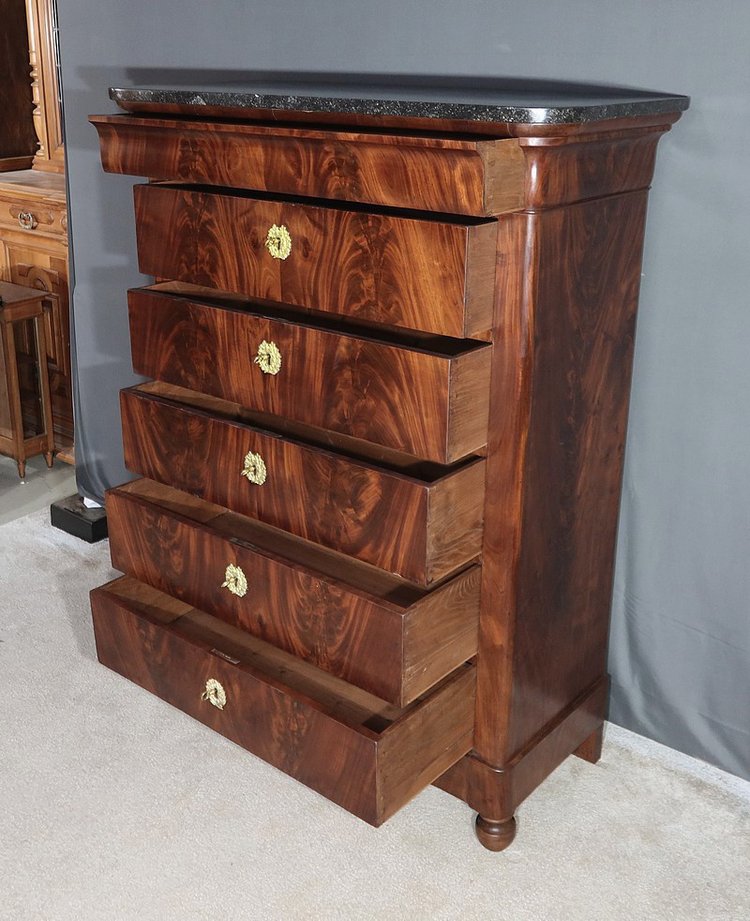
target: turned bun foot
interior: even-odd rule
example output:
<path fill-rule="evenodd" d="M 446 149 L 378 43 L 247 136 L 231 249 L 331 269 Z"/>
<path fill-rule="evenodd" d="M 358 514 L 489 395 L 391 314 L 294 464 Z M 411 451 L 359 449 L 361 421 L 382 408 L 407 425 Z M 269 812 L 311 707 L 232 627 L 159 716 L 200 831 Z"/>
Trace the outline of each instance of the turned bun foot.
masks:
<path fill-rule="evenodd" d="M 492 851 L 498 852 L 503 850 L 511 844 L 516 834 L 516 820 L 512 815 L 508 820 L 498 821 L 486 819 L 482 815 L 477 815 L 475 823 L 476 834 L 481 844 L 486 848 Z"/>

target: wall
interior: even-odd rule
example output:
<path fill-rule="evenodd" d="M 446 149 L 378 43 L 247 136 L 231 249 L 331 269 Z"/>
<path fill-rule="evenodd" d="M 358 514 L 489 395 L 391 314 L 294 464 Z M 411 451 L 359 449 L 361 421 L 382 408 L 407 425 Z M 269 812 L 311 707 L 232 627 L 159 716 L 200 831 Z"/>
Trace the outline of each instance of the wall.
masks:
<path fill-rule="evenodd" d="M 201 0 L 66 0 L 59 11 L 75 268 L 74 335 L 79 377 L 78 408 L 79 486 L 91 497 L 127 477 L 121 461 L 117 390 L 135 380 L 129 369 L 124 290 L 142 281 L 136 270 L 130 177 L 105 176 L 100 169 L 94 130 L 86 122 L 88 113 L 112 111 L 107 86 L 171 82 L 209 87 L 227 71 L 268 69 L 532 77 L 611 83 L 690 94 L 693 108 L 661 142 L 649 214 L 618 557 L 610 662 L 613 675 L 612 720 L 750 778 L 750 629 L 748 623 L 750 524 L 748 399 L 750 322 L 744 273 L 750 229 L 750 191 L 745 164 L 750 143 L 750 8 L 744 0 L 638 0 L 527 0 L 511 3 L 389 0 L 336 2 Z"/>

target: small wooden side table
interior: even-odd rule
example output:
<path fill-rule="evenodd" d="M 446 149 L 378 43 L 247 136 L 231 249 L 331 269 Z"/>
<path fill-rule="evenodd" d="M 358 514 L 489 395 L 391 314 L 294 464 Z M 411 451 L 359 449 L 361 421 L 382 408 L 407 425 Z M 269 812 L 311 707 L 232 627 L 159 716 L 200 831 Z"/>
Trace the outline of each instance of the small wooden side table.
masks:
<path fill-rule="evenodd" d="M 47 293 L 36 289 L 0 281 L 0 453 L 15 458 L 21 479 L 25 476 L 26 459 L 43 452 L 48 468 L 53 464 L 54 441 L 49 380 L 46 357 L 47 351 L 43 303 Z M 23 342 L 34 347 L 34 378 L 38 389 L 39 415 L 34 431 L 30 431 L 32 423 L 24 420 L 24 406 L 22 397 L 24 386 L 21 373 L 18 345 Z M 29 337 L 24 330 L 13 328 L 25 321 L 31 321 L 34 336 Z M 31 363 L 32 357 L 26 356 Z"/>

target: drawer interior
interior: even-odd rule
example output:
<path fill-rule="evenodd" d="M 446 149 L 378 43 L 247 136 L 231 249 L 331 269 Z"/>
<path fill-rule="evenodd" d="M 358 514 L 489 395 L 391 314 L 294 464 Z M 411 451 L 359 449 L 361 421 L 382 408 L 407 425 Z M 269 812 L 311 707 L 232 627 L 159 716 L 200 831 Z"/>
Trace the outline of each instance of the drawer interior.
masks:
<path fill-rule="evenodd" d="M 308 698 L 338 721 L 368 733 L 380 734 L 402 716 L 404 711 L 304 661 L 202 611 L 196 609 L 129 577 L 109 584 L 108 591 L 123 600 L 131 608 L 154 622 L 170 626 L 170 632 L 188 639 L 231 663 L 260 673 L 268 680 L 281 683 L 290 691 Z"/>
<path fill-rule="evenodd" d="M 474 216 L 463 214 L 379 205 L 348 200 L 338 201 L 309 195 L 274 193 L 230 187 L 162 181 L 154 184 L 161 188 L 215 195 L 229 195 L 234 198 L 255 201 L 275 202 L 304 205 L 310 207 L 369 214 L 383 214 L 405 219 L 444 223 L 470 227 L 485 224 L 496 223 L 496 218 L 487 216 Z"/>
<path fill-rule="evenodd" d="M 337 454 L 355 461 L 378 466 L 390 471 L 422 482 L 426 485 L 433 485 L 447 479 L 457 471 L 482 463 L 481 452 L 448 465 L 424 460 L 403 452 L 350 436 L 272 414 L 249 409 L 231 401 L 159 381 L 150 381 L 132 388 L 135 392 L 171 402 L 197 412 L 209 414 L 231 424 L 249 425 L 285 439 L 292 440 L 326 451 L 333 451 Z"/>
<path fill-rule="evenodd" d="M 253 548 L 290 560 L 336 583 L 345 583 L 400 608 L 407 608 L 425 598 L 434 590 L 420 587 L 374 566 L 286 532 L 265 523 L 234 512 L 166 485 L 143 478 L 118 487 L 116 491 L 153 503 L 178 516 L 210 525 L 212 531 L 231 542 Z"/>
<path fill-rule="evenodd" d="M 481 339 L 461 338 L 373 323 L 350 317 L 332 316 L 321 311 L 289 305 L 256 297 L 242 297 L 231 291 L 224 291 L 192 283 L 168 280 L 133 290 L 184 298 L 186 303 L 192 301 L 300 326 L 333 333 L 337 336 L 358 339 L 444 358 L 454 358 L 482 349 L 489 349 L 487 342 Z"/>

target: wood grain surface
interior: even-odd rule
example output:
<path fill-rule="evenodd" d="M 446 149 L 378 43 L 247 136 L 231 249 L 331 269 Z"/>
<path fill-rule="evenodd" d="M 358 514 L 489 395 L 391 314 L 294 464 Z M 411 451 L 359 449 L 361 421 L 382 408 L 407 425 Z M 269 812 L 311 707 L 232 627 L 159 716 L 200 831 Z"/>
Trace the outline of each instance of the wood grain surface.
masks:
<path fill-rule="evenodd" d="M 484 462 L 478 459 L 455 468 L 430 467 L 413 475 L 326 450 L 302 441 L 232 420 L 232 414 L 209 413 L 174 398 L 180 395 L 170 390 L 171 399 L 159 394 L 159 388 L 146 385 L 121 392 L 125 463 L 130 470 L 372 564 L 420 585 L 431 585 L 466 565 L 477 556 L 481 545 Z M 259 486 L 241 475 L 247 452 L 261 455 L 267 470 L 266 482 Z M 446 499 L 461 495 L 460 505 Z"/>
<path fill-rule="evenodd" d="M 466 802 L 483 815 L 493 817 L 499 821 L 509 818 L 524 800 L 572 753 L 598 761 L 597 746 L 601 741 L 601 734 L 609 684 L 607 677 L 603 676 L 577 698 L 508 762 L 501 767 L 495 767 L 481 760 L 473 753 L 462 759 L 436 781 L 435 785 Z"/>
<path fill-rule="evenodd" d="M 439 785 L 469 799 L 487 820 L 508 820 L 515 805 L 569 753 L 595 754 L 597 740 L 583 744 L 598 732 L 604 718 L 607 693 L 597 691 L 548 743 L 544 739 L 588 689 L 606 687 L 606 653 L 615 542 L 647 193 L 643 190 L 509 216 L 500 225 L 490 413 L 492 420 L 488 450 L 474 754 L 449 773 Z M 549 184 L 545 193 L 555 200 L 555 188 L 574 198 L 585 193 L 587 175 L 599 194 L 650 179 L 649 156 L 636 138 L 629 158 L 624 147 L 611 157 L 592 139 L 591 163 L 571 186 L 564 174 Z M 557 161 L 563 174 L 569 167 L 564 158 Z"/>
<path fill-rule="evenodd" d="M 541 208 L 649 186 L 658 139 L 680 117 L 678 112 L 573 125 L 526 125 L 432 120 L 370 119 L 367 123 L 381 128 L 383 133 L 357 133 L 355 116 L 350 116 L 351 130 L 309 126 L 256 121 L 210 124 L 183 119 L 128 116 L 94 116 L 90 119 L 99 133 L 104 169 L 162 180 L 202 183 L 469 215 L 497 215 L 531 206 Z M 239 149 L 253 155 L 246 160 L 236 154 Z M 392 148 L 399 151 L 397 166 Z"/>
<path fill-rule="evenodd" d="M 234 625 L 398 706 L 405 706 L 476 654 L 479 601 L 479 567 L 472 567 L 433 592 L 425 592 L 384 573 L 215 506 L 210 506 L 173 489 L 145 479 L 107 492 L 107 505 L 112 563 L 116 569 Z M 229 565 L 239 567 L 248 582 L 243 594 L 232 593 L 226 585 L 226 570 Z"/>
<path fill-rule="evenodd" d="M 496 340 L 491 404 L 514 408 L 491 431 L 486 474 L 495 487 L 486 491 L 483 557 L 483 607 L 481 616 L 475 747 L 477 758 L 497 767 L 504 766 L 588 687 L 605 675 L 614 546 L 647 193 L 637 192 L 545 211 L 518 215 L 505 222 L 497 257 L 504 265 L 498 296 L 498 326 L 505 334 Z"/>
<path fill-rule="evenodd" d="M 136 229 L 140 272 L 151 276 L 209 286 L 226 291 L 373 322 L 460 337 L 485 334 L 491 325 L 497 224 L 494 220 L 420 215 L 403 212 L 377 212 L 351 206 L 233 194 L 158 185 L 135 186 Z M 264 245 L 271 226 L 285 225 L 291 235 L 292 251 L 285 259 L 274 259 Z"/>
<path fill-rule="evenodd" d="M 139 374 L 239 403 L 243 406 L 339 432 L 442 463 L 451 463 L 483 448 L 487 439 L 490 348 L 485 345 L 460 342 L 456 348 L 430 351 L 393 345 L 388 341 L 303 324 L 259 312 L 178 296 L 147 288 L 131 290 L 128 295 L 133 366 Z M 280 352 L 281 366 L 277 374 L 265 374 L 255 359 L 262 342 L 272 342 Z"/>
<path fill-rule="evenodd" d="M 531 404 L 525 470 L 525 494 L 521 523 L 525 536 L 518 573 L 520 587 L 513 661 L 515 687 L 507 745 L 514 752 L 567 704 L 605 673 L 616 536 L 646 210 L 645 191 L 594 201 L 544 213 L 537 220 L 539 266 L 566 266 L 565 272 L 540 271 L 536 292 L 534 377 L 531 387 Z"/>
<path fill-rule="evenodd" d="M 102 163 L 106 171 L 147 177 L 153 180 L 169 180 L 440 212 L 473 215 L 493 215 L 521 207 L 524 186 L 524 162 L 519 145 L 513 140 L 409 134 L 283 128 L 277 124 L 205 122 L 165 118 L 141 118 L 121 115 L 90 117 L 99 135 Z"/>
<path fill-rule="evenodd" d="M 221 621 L 127 577 L 92 591 L 91 600 L 99 661 L 372 824 L 380 824 L 470 749 L 473 717 L 474 668 L 467 665 L 406 710 L 400 710 Z M 201 697 L 209 678 L 219 681 L 227 696 L 223 710 Z"/>
<path fill-rule="evenodd" d="M 566 138 L 530 139 L 521 142 L 527 165 L 526 208 L 547 208 L 629 191 L 646 190 L 649 186 L 653 175 L 657 144 L 665 127 L 657 131 L 649 128 L 626 132 L 603 132 L 578 138 L 571 136 Z"/>

